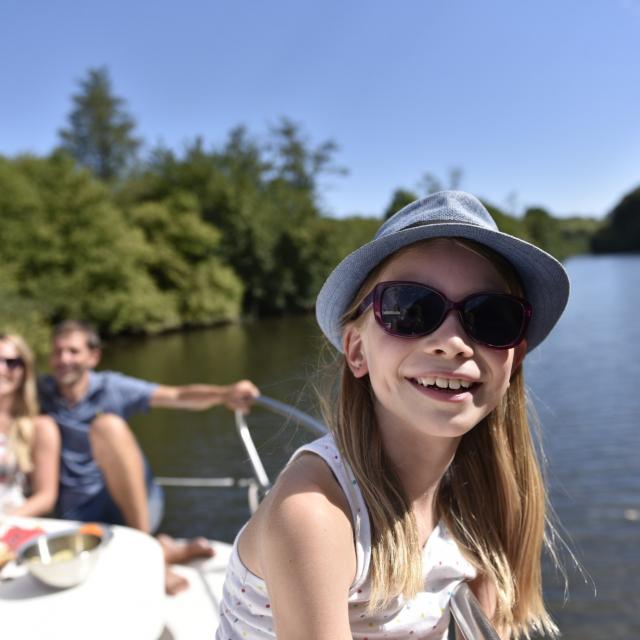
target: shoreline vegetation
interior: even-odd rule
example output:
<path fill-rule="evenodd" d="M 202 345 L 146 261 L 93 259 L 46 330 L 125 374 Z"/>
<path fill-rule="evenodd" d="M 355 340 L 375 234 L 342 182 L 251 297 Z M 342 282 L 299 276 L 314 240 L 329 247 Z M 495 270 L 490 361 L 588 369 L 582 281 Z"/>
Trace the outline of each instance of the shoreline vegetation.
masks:
<path fill-rule="evenodd" d="M 51 324 L 70 316 L 93 322 L 106 336 L 145 335 L 235 321 L 241 318 L 309 312 L 324 278 L 343 256 L 372 237 L 384 218 L 412 200 L 442 188 L 457 188 L 463 172 L 454 168 L 447 185 L 426 173 L 419 189 L 396 188 L 380 217 L 328 217 L 322 211 L 320 182 L 328 176 L 347 173 L 334 160 L 339 147 L 331 140 L 314 146 L 298 124 L 284 117 L 260 139 L 241 125 L 231 131 L 223 145 L 208 145 L 199 137 L 179 152 L 159 146 L 141 156 L 142 141 L 135 136 L 135 122 L 113 92 L 107 69 L 90 69 L 73 98 L 67 128 L 59 130 L 60 146 L 46 156 L 0 156 L 0 296 L 0 328 L 25 334 L 40 353 L 46 348 Z M 501 230 L 533 242 L 561 260 L 578 253 L 640 252 L 640 186 L 626 196 L 603 221 L 585 217 L 557 218 L 543 208 L 531 207 L 518 218 L 485 201 Z"/>

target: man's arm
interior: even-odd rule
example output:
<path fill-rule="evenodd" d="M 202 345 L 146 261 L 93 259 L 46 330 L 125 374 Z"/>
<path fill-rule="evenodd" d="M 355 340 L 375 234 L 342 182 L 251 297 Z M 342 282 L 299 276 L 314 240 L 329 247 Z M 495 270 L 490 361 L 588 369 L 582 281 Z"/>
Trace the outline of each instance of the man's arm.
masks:
<path fill-rule="evenodd" d="M 258 389 L 250 380 L 242 380 L 232 384 L 220 386 L 199 384 L 193 385 L 171 386 L 159 385 L 154 391 L 149 401 L 150 407 L 167 408 L 174 408 L 192 410 L 204 410 L 222 404 L 232 410 L 239 410 L 246 413 L 254 401 L 260 394 Z"/>

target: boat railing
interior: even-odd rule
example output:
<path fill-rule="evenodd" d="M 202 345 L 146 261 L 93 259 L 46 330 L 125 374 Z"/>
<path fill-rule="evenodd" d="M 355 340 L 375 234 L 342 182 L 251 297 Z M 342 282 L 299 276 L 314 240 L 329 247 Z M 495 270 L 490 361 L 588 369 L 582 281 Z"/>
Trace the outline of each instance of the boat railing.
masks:
<path fill-rule="evenodd" d="M 500 640 L 499 636 L 481 607 L 479 602 L 473 593 L 467 582 L 461 582 L 452 592 L 450 603 L 450 609 L 452 616 L 452 626 L 457 625 L 458 635 L 451 629 L 449 635 L 451 639 L 460 637 L 464 640 Z"/>
<path fill-rule="evenodd" d="M 171 487 L 225 488 L 231 487 L 246 488 L 248 492 L 248 501 L 252 514 L 258 507 L 261 497 L 269 491 L 271 484 L 250 432 L 245 415 L 238 411 L 235 414 L 236 429 L 247 455 L 253 471 L 253 477 L 247 478 L 222 477 L 218 478 L 190 478 L 160 477 L 156 479 L 160 485 Z M 466 582 L 462 582 L 453 590 L 450 602 L 450 608 L 452 616 L 450 638 L 461 638 L 465 640 L 499 640 L 499 636 L 482 610 L 478 601 Z M 322 422 L 298 409 L 277 400 L 260 395 L 255 404 L 309 429 L 312 434 L 317 437 L 325 434 L 328 430 Z"/>
<path fill-rule="evenodd" d="M 247 490 L 248 501 L 251 513 L 255 512 L 259 505 L 260 499 L 271 489 L 271 484 L 250 432 L 245 415 L 239 411 L 235 411 L 235 423 L 237 432 L 246 452 L 253 471 L 253 477 L 241 478 L 228 477 L 208 478 L 157 477 L 156 481 L 162 486 L 187 488 L 242 488 Z M 298 409 L 287 404 L 269 397 L 262 395 L 255 400 L 256 405 L 265 408 L 306 428 L 316 437 L 323 435 L 327 432 L 326 426 L 319 420 Z"/>

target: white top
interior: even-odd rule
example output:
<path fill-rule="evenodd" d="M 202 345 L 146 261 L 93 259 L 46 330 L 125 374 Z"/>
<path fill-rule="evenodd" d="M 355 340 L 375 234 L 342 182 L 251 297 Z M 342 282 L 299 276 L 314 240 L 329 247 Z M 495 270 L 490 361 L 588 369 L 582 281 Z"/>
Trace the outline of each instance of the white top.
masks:
<path fill-rule="evenodd" d="M 353 638 L 375 640 L 384 638 L 397 639 L 409 637 L 426 640 L 443 640 L 447 638 L 449 619 L 449 602 L 452 590 L 462 581 L 476 578 L 477 571 L 464 557 L 443 523 L 438 523 L 424 546 L 422 556 L 424 589 L 409 601 L 398 595 L 385 609 L 371 613 L 367 612 L 370 589 L 371 532 L 367 508 L 360 489 L 349 466 L 341 457 L 331 434 L 299 449 L 293 456 L 292 461 L 303 452 L 312 452 L 322 457 L 329 466 L 345 494 L 351 510 L 357 561 L 356 576 L 350 588 L 348 600 L 350 627 Z M 221 607 L 221 620 L 216 640 L 267 640 L 276 638 L 273 628 L 273 616 L 265 583 L 243 565 L 237 550 L 239 534 L 234 544 L 227 572 Z"/>
<path fill-rule="evenodd" d="M 0 514 L 17 507 L 23 504 L 25 500 L 26 478 L 19 468 L 16 458 L 12 450 L 10 449 L 8 437 L 4 433 L 0 435 Z"/>

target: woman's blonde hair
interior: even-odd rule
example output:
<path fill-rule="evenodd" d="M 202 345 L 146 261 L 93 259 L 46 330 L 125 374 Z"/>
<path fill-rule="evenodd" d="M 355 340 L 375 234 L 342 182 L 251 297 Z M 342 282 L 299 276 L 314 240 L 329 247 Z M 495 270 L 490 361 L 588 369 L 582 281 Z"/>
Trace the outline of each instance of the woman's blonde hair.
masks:
<path fill-rule="evenodd" d="M 436 498 L 437 512 L 468 558 L 497 588 L 497 607 L 494 622 L 509 629 L 514 637 L 529 637 L 532 630 L 557 635 L 557 629 L 544 607 L 541 584 L 541 554 L 545 533 L 547 498 L 539 462 L 528 422 L 522 368 L 518 367 L 511 379 L 509 388 L 496 409 L 462 437 L 454 459 L 440 485 Z M 416 521 L 405 493 L 386 455 L 376 422 L 373 393 L 368 376 L 357 378 L 351 374 L 345 359 L 339 379 L 338 402 L 324 402 L 326 417 L 342 454 L 351 466 L 367 503 L 372 530 L 371 587 L 370 610 L 382 608 L 399 593 L 410 598 L 423 588 L 420 544 Z M 448 239 L 488 258 L 501 274 L 512 294 L 522 295 L 521 286 L 514 270 L 504 259 L 485 247 L 463 239 Z M 357 309 L 388 261 L 411 247 L 405 247 L 379 265 L 367 278 L 343 318 L 343 326 L 355 321 Z"/>
<path fill-rule="evenodd" d="M 34 355 L 24 339 L 17 334 L 0 333 L 0 341 L 5 341 L 10 343 L 16 348 L 17 352 L 23 363 L 23 380 L 14 398 L 11 410 L 12 421 L 10 426 L 8 438 L 10 450 L 14 453 L 20 470 L 24 473 L 29 473 L 33 470 L 32 452 L 34 437 L 34 426 L 33 419 L 39 412 L 37 393 Z"/>

